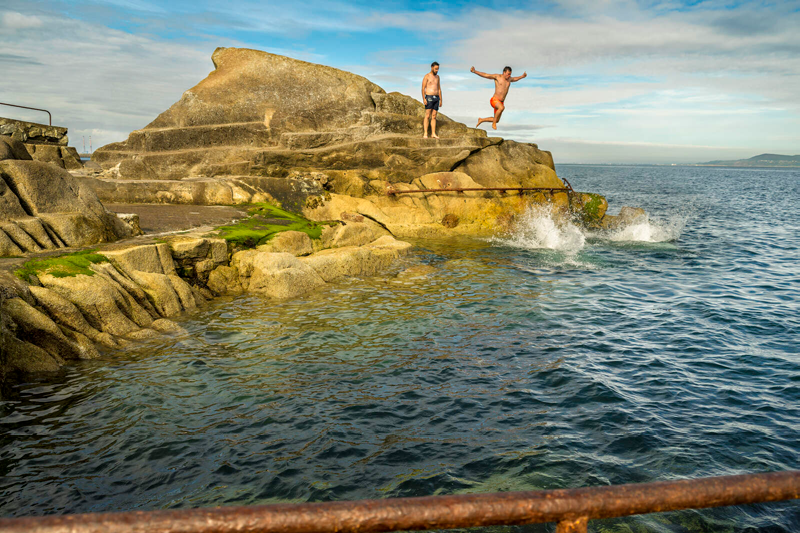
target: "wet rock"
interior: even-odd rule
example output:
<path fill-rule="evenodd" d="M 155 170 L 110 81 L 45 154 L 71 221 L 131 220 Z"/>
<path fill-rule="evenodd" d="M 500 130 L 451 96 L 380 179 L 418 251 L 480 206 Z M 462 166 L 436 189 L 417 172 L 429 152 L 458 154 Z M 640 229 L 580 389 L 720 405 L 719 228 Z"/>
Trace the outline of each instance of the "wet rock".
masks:
<path fill-rule="evenodd" d="M 229 266 L 219 266 L 209 274 L 207 285 L 208 289 L 215 295 L 239 294 L 244 291 L 240 283 L 237 270 Z"/>
<path fill-rule="evenodd" d="M 124 296 L 107 281 L 98 275 L 90 276 L 80 274 L 72 277 L 60 278 L 43 273 L 39 278 L 44 286 L 59 294 L 74 304 L 93 328 L 117 336 L 124 336 L 139 329 L 138 325 L 131 320 L 121 309 L 126 309 L 129 305 Z"/>
<path fill-rule="evenodd" d="M 426 265 L 415 265 L 400 272 L 397 276 L 398 279 L 410 280 L 424 278 L 429 276 L 437 272 L 437 268 L 430 265 Z"/>
<path fill-rule="evenodd" d="M 397 259 L 406 253 L 412 246 L 408 243 L 398 241 L 390 236 L 386 235 L 365 246 L 352 246 L 323 250 L 301 260 L 308 265 L 327 283 L 346 276 L 365 276 L 374 275 L 390 266 Z"/>
<path fill-rule="evenodd" d="M 141 341 L 156 338 L 160 336 L 159 332 L 152 329 L 147 328 L 143 328 L 143 329 L 129 333 L 126 337 L 131 340 L 137 341 Z"/>
<path fill-rule="evenodd" d="M 456 215 L 452 214 L 447 214 L 442 218 L 441 223 L 445 228 L 455 228 L 459 223 L 459 219 Z"/>
<path fill-rule="evenodd" d="M 48 316 L 34 308 L 20 298 L 13 298 L 3 302 L 2 307 L 3 312 L 14 322 L 17 327 L 15 335 L 19 339 L 38 346 L 53 356 L 58 360 L 81 359 L 82 352 L 76 344 L 65 336 L 59 328 Z"/>
<path fill-rule="evenodd" d="M 97 342 L 107 341 L 106 337 L 101 339 L 101 332 L 91 326 L 74 304 L 59 294 L 47 288 L 33 286 L 29 289 L 39 306 L 46 311 L 49 316 L 58 323 L 70 329 L 80 333 Z"/>
<path fill-rule="evenodd" d="M 5 353 L 5 362 L 3 370 L 6 374 L 21 373 L 53 372 L 57 371 L 61 368 L 63 361 L 37 346 L 28 342 L 23 341 L 9 335 L 5 335 L 3 346 Z"/>
<path fill-rule="evenodd" d="M 238 271 L 241 284 L 247 290 L 261 293 L 276 299 L 286 299 L 304 294 L 324 285 L 324 281 L 315 270 L 299 259 L 288 253 L 273 253 L 254 251 L 247 251 L 234 254 L 232 264 Z"/>
<path fill-rule="evenodd" d="M 78 350 L 80 359 L 94 359 L 99 357 L 99 353 L 94 343 L 90 338 L 83 334 L 65 327 L 61 327 L 61 330 L 64 335 L 73 341 Z"/>
<path fill-rule="evenodd" d="M 169 276 L 163 274 L 134 270 L 127 272 L 131 277 L 147 294 L 150 300 L 160 315 L 164 317 L 174 316 L 180 313 L 183 309 L 180 298 L 175 289 Z"/>
<path fill-rule="evenodd" d="M 186 333 L 186 330 L 176 323 L 170 320 L 166 319 L 160 319 L 153 322 L 151 328 L 159 332 L 169 334 L 181 334 Z"/>

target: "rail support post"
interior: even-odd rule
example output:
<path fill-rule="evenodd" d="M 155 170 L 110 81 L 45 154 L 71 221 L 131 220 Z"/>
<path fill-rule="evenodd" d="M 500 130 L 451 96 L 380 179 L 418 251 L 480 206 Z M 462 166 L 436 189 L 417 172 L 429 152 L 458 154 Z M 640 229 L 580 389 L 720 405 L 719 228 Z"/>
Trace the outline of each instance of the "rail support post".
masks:
<path fill-rule="evenodd" d="M 587 533 L 588 527 L 588 517 L 586 516 L 570 519 L 563 519 L 557 522 L 557 526 L 556 533 Z"/>

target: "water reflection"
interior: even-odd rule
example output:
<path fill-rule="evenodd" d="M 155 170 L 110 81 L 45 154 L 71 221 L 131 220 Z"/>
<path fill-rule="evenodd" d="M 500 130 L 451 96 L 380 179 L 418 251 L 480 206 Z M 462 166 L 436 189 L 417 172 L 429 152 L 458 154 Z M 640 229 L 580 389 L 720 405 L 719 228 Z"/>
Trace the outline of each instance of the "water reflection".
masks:
<path fill-rule="evenodd" d="M 0 403 L 0 489 L 3 515 L 139 509 L 556 488 L 797 468 L 798 399 L 796 356 L 796 276 L 790 276 L 798 237 L 775 231 L 735 233 L 738 221 L 719 218 L 718 200 L 712 197 L 697 209 L 706 215 L 687 227 L 678 242 L 633 245 L 590 238 L 574 253 L 474 241 L 421 243 L 414 257 L 383 277 L 343 282 L 293 301 L 277 303 L 254 296 L 223 299 L 183 321 L 188 336 L 162 339 L 66 369 L 63 375 L 22 385 L 15 399 Z M 797 508 L 787 504 L 623 519 L 599 524 L 599 530 L 669 531 L 762 528 L 791 532 L 798 520 Z M 723 226 L 727 237 L 714 244 L 709 237 Z"/>

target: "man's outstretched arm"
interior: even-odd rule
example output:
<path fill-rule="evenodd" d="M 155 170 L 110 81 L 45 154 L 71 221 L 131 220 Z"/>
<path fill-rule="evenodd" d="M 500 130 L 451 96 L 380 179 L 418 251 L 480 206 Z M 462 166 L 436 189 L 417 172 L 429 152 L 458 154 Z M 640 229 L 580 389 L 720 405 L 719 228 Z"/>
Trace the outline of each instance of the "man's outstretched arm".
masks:
<path fill-rule="evenodd" d="M 479 76 L 488 79 L 496 79 L 497 75 L 498 74 L 489 74 L 477 71 L 475 67 L 471 67 L 470 72 L 474 73 Z"/>
<path fill-rule="evenodd" d="M 510 80 L 512 82 L 516 82 L 528 76 L 526 72 L 524 72 L 523 75 L 516 77 L 511 77 Z"/>

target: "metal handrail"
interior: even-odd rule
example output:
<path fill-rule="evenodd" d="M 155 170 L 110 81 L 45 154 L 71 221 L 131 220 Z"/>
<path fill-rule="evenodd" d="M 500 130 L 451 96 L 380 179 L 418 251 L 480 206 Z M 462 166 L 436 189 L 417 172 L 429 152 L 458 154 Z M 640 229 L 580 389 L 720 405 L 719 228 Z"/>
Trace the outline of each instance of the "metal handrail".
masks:
<path fill-rule="evenodd" d="M 52 126 L 52 116 L 50 112 L 48 110 L 44 109 L 25 106 L 19 105 L 0 102 L 0 105 L 2 105 L 20 108 L 39 111 L 45 112 L 48 114 L 49 118 L 49 125 Z"/>
<path fill-rule="evenodd" d="M 553 522 L 557 522 L 557 533 L 586 533 L 589 520 L 677 510 L 748 504 L 800 498 L 800 470 L 770 473 L 715 477 L 687 480 L 572 489 L 335 502 L 130 512 L 0 519 L 0 533 L 125 533 L 140 532 L 191 533 L 372 533 L 415 530 L 430 530 Z"/>
<path fill-rule="evenodd" d="M 458 193 L 470 191 L 499 191 L 503 192 L 510 191 L 516 191 L 520 192 L 527 191 L 571 192 L 573 189 L 564 187 L 484 187 L 472 188 L 444 188 L 428 189 L 406 190 L 398 190 L 391 188 L 386 191 L 387 196 L 392 196 L 401 194 L 418 193 L 443 192 L 458 192 Z"/>

